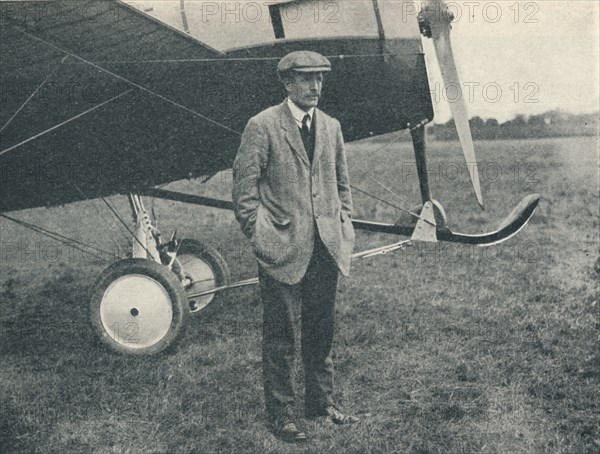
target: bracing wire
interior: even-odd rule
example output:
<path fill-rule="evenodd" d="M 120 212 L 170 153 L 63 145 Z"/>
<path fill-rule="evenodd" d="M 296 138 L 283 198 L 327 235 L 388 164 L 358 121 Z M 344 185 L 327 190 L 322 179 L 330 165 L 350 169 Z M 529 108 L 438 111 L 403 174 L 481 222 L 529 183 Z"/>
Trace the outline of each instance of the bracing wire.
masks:
<path fill-rule="evenodd" d="M 75 182 L 71 180 L 71 183 L 84 199 L 92 199 L 86 195 L 79 187 Z M 123 232 L 118 227 L 115 222 L 111 217 L 112 225 L 115 231 L 118 231 Z M 93 204 L 94 210 L 99 214 L 97 215 L 101 216 L 100 210 L 98 208 L 95 204 Z M 116 245 L 118 246 L 118 244 L 116 240 L 113 235 L 113 239 Z M 128 242 L 128 238 L 123 234 L 124 239 Z"/>
<path fill-rule="evenodd" d="M 96 105 L 89 109 L 45 130 L 26 139 L 1 151 L 0 152 L 0 156 L 27 143 L 36 139 L 71 122 L 121 97 L 133 91 L 130 89 L 115 96 Z"/>
<path fill-rule="evenodd" d="M 45 79 L 42 82 L 31 94 L 22 104 L 8 120 L 0 129 L 0 133 L 14 120 L 22 110 L 31 100 L 43 87 L 50 79 L 56 72 L 59 68 L 60 64 L 55 66 Z M 60 63 L 64 63 L 68 56 L 65 56 Z"/>
<path fill-rule="evenodd" d="M 418 214 L 398 206 L 389 202 L 388 201 L 376 196 L 365 190 L 352 185 L 351 188 L 363 194 L 390 206 L 412 216 L 429 224 L 435 225 Z M 428 119 L 424 119 L 415 126 L 403 131 L 394 138 L 371 152 L 371 156 L 376 154 L 379 151 L 403 138 L 407 134 L 416 129 L 425 125 Z M 364 165 L 361 170 L 362 174 L 367 176 L 371 180 L 397 198 L 401 203 L 406 204 L 402 197 L 385 185 L 377 178 L 370 173 L 367 169 L 369 165 Z"/>
<path fill-rule="evenodd" d="M 259 61 L 276 61 L 281 59 L 281 57 L 222 57 L 220 58 L 201 58 L 179 59 L 162 59 L 140 60 L 106 60 L 94 61 L 95 64 L 109 64 L 113 65 L 124 64 L 145 64 L 168 63 L 188 63 L 221 62 Z M 343 54 L 339 55 L 326 55 L 325 57 L 329 59 L 339 59 L 341 60 L 351 58 L 379 58 L 391 55 L 392 54 Z M 74 62 L 68 64 L 79 64 Z"/>
<path fill-rule="evenodd" d="M 99 65 L 83 58 L 83 57 L 68 51 L 45 40 L 22 30 L 16 29 L 21 33 L 33 39 L 41 42 L 61 52 L 97 69 L 138 89 L 167 102 L 177 107 L 218 126 L 230 132 L 240 135 L 242 134 L 226 125 L 221 123 L 167 97 L 156 92 L 148 88 L 134 82 Z"/>
<path fill-rule="evenodd" d="M 18 225 L 22 226 L 35 232 L 72 247 L 85 253 L 93 256 L 101 260 L 108 262 L 111 261 L 104 257 L 90 252 L 84 248 L 86 248 L 94 250 L 103 254 L 111 255 L 116 258 L 119 258 L 116 254 L 106 251 L 95 246 L 90 245 L 77 240 L 35 225 L 12 217 L 4 214 L 0 212 L 0 217 L 4 218 Z"/>
<path fill-rule="evenodd" d="M 109 204 L 105 197 L 100 197 L 100 198 L 108 208 L 115 216 L 134 239 L 145 251 L 151 257 L 152 255 L 145 245 L 140 241 L 132 230 L 128 227 L 126 222 L 122 218 L 116 210 L 116 209 Z"/>

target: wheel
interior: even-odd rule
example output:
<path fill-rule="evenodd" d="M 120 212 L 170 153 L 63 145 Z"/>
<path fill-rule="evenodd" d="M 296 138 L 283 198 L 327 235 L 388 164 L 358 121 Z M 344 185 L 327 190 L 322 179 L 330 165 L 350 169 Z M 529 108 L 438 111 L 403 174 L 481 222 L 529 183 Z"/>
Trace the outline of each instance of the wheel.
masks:
<path fill-rule="evenodd" d="M 188 316 L 188 303 L 185 291 L 176 276 L 167 267 L 147 259 L 133 258 L 116 262 L 104 270 L 93 285 L 91 293 L 91 320 L 102 341 L 115 351 L 126 354 L 149 355 L 158 353 L 173 345 L 181 334 Z"/>
<path fill-rule="evenodd" d="M 230 280 L 230 274 L 229 269 L 225 261 L 219 252 L 214 248 L 197 240 L 189 239 L 183 239 L 177 253 L 177 260 L 178 264 L 181 268 L 181 275 L 189 281 L 185 287 L 185 290 L 188 296 L 204 291 L 229 284 Z M 195 298 L 190 298 L 189 305 L 189 309 L 191 313 L 197 313 L 203 309 L 218 297 L 218 292 Z"/>

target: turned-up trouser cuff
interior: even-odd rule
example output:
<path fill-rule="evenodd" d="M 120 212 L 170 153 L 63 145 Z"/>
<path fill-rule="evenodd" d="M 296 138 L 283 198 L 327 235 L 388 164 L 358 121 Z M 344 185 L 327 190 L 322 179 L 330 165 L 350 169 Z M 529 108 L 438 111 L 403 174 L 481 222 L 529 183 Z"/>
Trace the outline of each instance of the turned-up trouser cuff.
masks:
<path fill-rule="evenodd" d="M 338 276 L 338 267 L 322 242 L 317 236 L 313 254 L 305 276 L 298 284 L 290 285 L 282 283 L 269 276 L 259 267 L 259 275 L 261 294 L 263 305 L 263 339 L 262 350 L 264 391 L 267 416 L 272 419 L 292 416 L 291 412 L 295 399 L 294 372 L 295 338 L 294 307 L 301 306 L 301 342 L 305 379 L 305 409 L 307 414 L 316 413 L 332 403 L 333 381 L 333 364 L 331 353 L 334 329 L 335 301 Z"/>

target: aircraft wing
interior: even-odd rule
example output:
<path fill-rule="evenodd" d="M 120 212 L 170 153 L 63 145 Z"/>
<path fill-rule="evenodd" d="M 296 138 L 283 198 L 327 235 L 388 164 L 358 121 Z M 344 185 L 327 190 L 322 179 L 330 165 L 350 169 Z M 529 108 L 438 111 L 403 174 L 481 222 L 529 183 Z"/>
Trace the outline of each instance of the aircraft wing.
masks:
<path fill-rule="evenodd" d="M 240 124 L 234 124 L 210 103 L 195 102 L 193 112 L 180 107 L 187 104 L 186 96 L 198 96 L 186 89 L 186 80 L 179 77 L 174 66 L 135 65 L 126 62 L 142 60 L 187 59 L 212 59 L 221 57 L 219 53 L 184 34 L 116 2 L 96 0 L 86 1 L 0 3 L 1 28 L 0 81 L 2 88 L 2 108 L 0 114 L 0 212 L 30 207 L 61 204 L 76 200 L 129 191 L 140 185 L 159 184 L 191 176 L 213 173 L 228 167 L 238 142 Z M 203 75 L 204 85 L 218 86 L 216 67 L 207 62 Z M 158 69 L 164 82 L 157 87 Z"/>
<path fill-rule="evenodd" d="M 0 81 L 1 91 L 0 132 L 0 212 L 61 204 L 120 193 L 127 193 L 188 177 L 209 175 L 231 167 L 245 124 L 252 115 L 283 100 L 286 94 L 276 75 L 277 60 L 288 52 L 300 49 L 315 50 L 331 57 L 336 69 L 329 76 L 322 108 L 340 120 L 346 141 L 396 131 L 433 116 L 424 61 L 416 22 L 400 27 L 402 8 L 390 4 L 399 20 L 382 23 L 388 30 L 386 37 L 374 19 L 363 27 L 365 36 L 359 36 L 351 23 L 332 22 L 306 36 L 302 23 L 288 20 L 285 24 L 286 39 L 279 39 L 269 16 L 247 29 L 244 21 L 223 22 L 221 16 L 215 18 L 205 40 L 186 29 L 182 10 L 157 10 L 168 5 L 190 5 L 187 25 L 201 33 L 205 10 L 216 2 L 135 2 L 134 6 L 116 0 L 64 0 L 52 1 L 0 2 Z M 339 2 L 357 12 L 356 8 L 373 8 L 371 2 Z M 224 47 L 218 47 L 208 37 L 223 39 Z M 248 45 L 236 47 L 231 37 Z M 313 25 L 313 18 L 305 15 L 302 19 Z M 338 13 L 340 19 L 358 16 Z"/>

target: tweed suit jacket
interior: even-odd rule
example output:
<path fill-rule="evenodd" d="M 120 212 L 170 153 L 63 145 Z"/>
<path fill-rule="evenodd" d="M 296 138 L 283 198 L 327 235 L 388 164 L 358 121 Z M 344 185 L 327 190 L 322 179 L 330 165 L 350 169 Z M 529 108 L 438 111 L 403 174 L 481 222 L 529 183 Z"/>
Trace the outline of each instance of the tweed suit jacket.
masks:
<path fill-rule="evenodd" d="M 233 199 L 235 215 L 243 231 L 250 239 L 259 264 L 272 278 L 287 284 L 297 284 L 304 276 L 312 255 L 315 236 L 318 234 L 344 275 L 348 275 L 355 234 L 352 224 L 352 203 L 343 138 L 339 121 L 315 108 L 312 127 L 316 127 L 314 155 L 312 165 L 303 144 L 299 129 L 285 100 L 282 104 L 269 108 L 250 119 L 244 131 L 233 168 Z"/>

